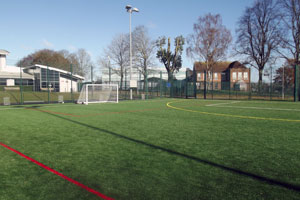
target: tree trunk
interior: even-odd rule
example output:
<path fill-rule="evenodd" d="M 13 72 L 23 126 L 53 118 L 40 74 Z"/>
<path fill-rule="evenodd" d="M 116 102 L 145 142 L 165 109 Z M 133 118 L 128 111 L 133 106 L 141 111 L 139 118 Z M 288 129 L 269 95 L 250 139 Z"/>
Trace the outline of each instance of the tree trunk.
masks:
<path fill-rule="evenodd" d="M 145 93 L 146 85 L 146 79 L 147 77 L 145 72 L 144 75 L 143 73 L 144 79 L 143 90 Z"/>
<path fill-rule="evenodd" d="M 259 69 L 259 76 L 258 85 L 258 89 L 259 95 L 262 91 L 262 83 L 263 69 Z"/>
<path fill-rule="evenodd" d="M 173 75 L 169 70 L 168 72 L 168 82 L 171 83 L 173 79 Z"/>
<path fill-rule="evenodd" d="M 122 90 L 123 82 L 123 75 L 121 75 L 120 84 L 120 90 Z"/>

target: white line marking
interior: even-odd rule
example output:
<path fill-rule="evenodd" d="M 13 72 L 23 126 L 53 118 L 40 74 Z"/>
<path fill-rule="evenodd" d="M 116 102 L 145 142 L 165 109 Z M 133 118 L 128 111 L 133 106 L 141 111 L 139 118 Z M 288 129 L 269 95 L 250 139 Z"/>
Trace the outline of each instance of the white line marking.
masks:
<path fill-rule="evenodd" d="M 211 104 L 205 106 L 215 106 L 219 107 L 219 105 L 226 105 L 231 104 L 238 103 L 241 101 L 232 101 L 234 102 L 225 103 Z"/>
<path fill-rule="evenodd" d="M 284 111 L 293 111 L 300 112 L 300 110 L 298 109 L 291 109 L 277 108 L 273 108 L 257 107 L 252 107 L 236 106 L 217 106 L 215 107 L 230 108 L 237 108 L 250 109 L 265 110 Z"/>

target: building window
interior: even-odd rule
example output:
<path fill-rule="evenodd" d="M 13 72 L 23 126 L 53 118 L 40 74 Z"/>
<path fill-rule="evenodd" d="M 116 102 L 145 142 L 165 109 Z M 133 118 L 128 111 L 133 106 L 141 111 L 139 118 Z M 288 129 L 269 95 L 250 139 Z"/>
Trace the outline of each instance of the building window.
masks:
<path fill-rule="evenodd" d="M 48 74 L 47 71 L 47 69 L 41 68 L 41 84 L 42 88 L 48 88 L 49 85 L 49 87 L 53 88 L 54 91 L 59 91 L 59 72 L 52 70 L 48 70 Z M 48 81 L 48 85 L 47 84 Z"/>
<path fill-rule="evenodd" d="M 200 71 L 197 75 L 197 80 L 201 80 L 201 74 Z"/>
<path fill-rule="evenodd" d="M 218 80 L 218 73 L 215 72 L 214 75 L 214 80 Z"/>
<path fill-rule="evenodd" d="M 248 80 L 248 72 L 244 72 L 244 80 Z"/>
<path fill-rule="evenodd" d="M 238 72 L 238 80 L 242 80 L 242 72 Z"/>
<path fill-rule="evenodd" d="M 33 80 L 29 79 L 22 79 L 22 85 L 27 86 L 33 86 Z M 14 80 L 15 84 L 16 85 L 21 85 L 21 79 L 16 79 Z"/>
<path fill-rule="evenodd" d="M 236 80 L 237 76 L 236 77 L 236 72 L 233 72 L 232 75 L 232 80 Z"/>
<path fill-rule="evenodd" d="M 0 85 L 6 85 L 6 79 L 2 78 L 0 78 Z"/>

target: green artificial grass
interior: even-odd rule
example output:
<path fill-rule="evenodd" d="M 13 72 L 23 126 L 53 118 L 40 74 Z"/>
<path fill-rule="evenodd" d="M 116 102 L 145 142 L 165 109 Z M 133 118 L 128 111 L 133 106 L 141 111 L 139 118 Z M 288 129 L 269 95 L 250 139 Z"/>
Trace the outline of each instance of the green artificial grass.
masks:
<path fill-rule="evenodd" d="M 62 104 L 0 107 L 1 120 L 0 141 L 5 144 L 85 185 L 115 199 L 273 199 L 300 199 L 300 133 L 300 104 L 291 102 L 241 101 L 222 101 L 158 99 L 145 101 L 122 101 L 118 103 L 80 105 L 70 104 Z M 0 200 L 28 199 L 100 199 L 97 196 L 57 176 L 12 152 L 0 146 Z"/>

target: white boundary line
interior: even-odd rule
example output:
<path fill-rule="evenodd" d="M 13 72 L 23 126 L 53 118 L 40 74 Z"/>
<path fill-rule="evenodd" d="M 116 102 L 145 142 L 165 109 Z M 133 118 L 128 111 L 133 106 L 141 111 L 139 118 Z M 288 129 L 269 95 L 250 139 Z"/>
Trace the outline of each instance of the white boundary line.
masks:
<path fill-rule="evenodd" d="M 231 104 L 238 103 L 241 101 L 232 101 L 234 102 L 222 103 L 214 104 L 204 105 L 207 106 L 215 106 L 219 107 L 219 105 L 226 105 Z"/>
<path fill-rule="evenodd" d="M 300 109 L 291 109 L 277 108 L 273 108 L 257 107 L 252 107 L 236 106 L 219 106 L 215 104 L 216 106 L 214 107 L 230 108 L 238 108 L 249 109 L 264 110 L 269 110 L 284 111 L 293 111 L 300 112 Z M 210 105 L 208 106 L 212 106 L 214 105 Z"/>

